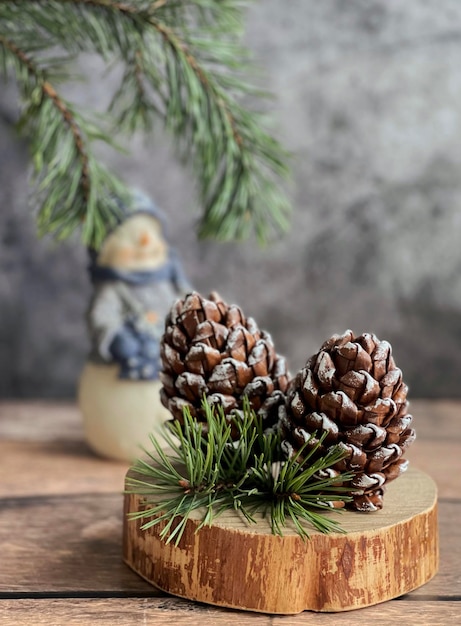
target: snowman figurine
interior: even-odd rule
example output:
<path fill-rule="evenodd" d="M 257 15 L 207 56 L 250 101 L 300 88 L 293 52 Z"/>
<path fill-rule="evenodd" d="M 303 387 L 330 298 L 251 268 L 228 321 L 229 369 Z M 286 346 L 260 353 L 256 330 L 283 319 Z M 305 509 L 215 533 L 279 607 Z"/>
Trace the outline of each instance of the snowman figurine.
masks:
<path fill-rule="evenodd" d="M 175 254 L 166 241 L 162 215 L 149 198 L 136 191 L 129 206 L 120 206 L 123 214 L 119 224 L 105 239 L 98 254 L 92 251 L 92 260 L 89 270 L 94 289 L 87 316 L 87 324 L 91 342 L 91 351 L 81 377 L 78 394 L 86 438 L 91 448 L 100 455 L 116 459 L 131 461 L 142 454 L 141 447 L 149 444 L 149 434 L 157 431 L 163 422 L 172 417 L 160 402 L 160 341 L 164 328 L 165 317 L 176 299 L 184 296 L 191 289 Z"/>

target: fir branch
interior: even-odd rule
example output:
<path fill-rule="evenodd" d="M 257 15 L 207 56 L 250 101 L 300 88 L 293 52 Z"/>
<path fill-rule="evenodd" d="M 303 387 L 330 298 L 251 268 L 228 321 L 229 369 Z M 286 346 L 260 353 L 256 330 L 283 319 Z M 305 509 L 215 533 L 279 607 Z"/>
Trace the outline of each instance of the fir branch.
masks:
<path fill-rule="evenodd" d="M 162 119 L 177 141 L 178 150 L 184 159 L 192 163 L 203 204 L 200 235 L 232 240 L 246 236 L 253 230 L 262 241 L 271 233 L 287 229 L 288 203 L 273 179 L 286 176 L 286 155 L 278 143 L 263 130 L 260 116 L 243 108 L 238 102 L 247 93 L 254 91 L 243 81 L 243 74 L 248 70 L 245 52 L 233 41 L 241 30 L 241 6 L 233 0 L 192 0 L 188 2 L 89 0 L 0 0 L 0 24 L 7 24 L 7 32 L 21 44 L 29 41 L 29 61 L 36 60 L 31 41 L 37 41 L 46 53 L 58 44 L 71 54 L 82 51 L 94 51 L 106 60 L 120 60 L 125 66 L 122 84 L 115 94 L 109 111 L 120 129 L 131 133 L 137 130 L 150 131 L 156 119 Z M 82 149 L 80 167 L 82 189 L 94 187 L 96 201 L 87 203 L 88 223 L 83 239 L 92 243 L 100 237 L 90 225 L 98 221 L 98 233 L 108 214 L 100 215 L 100 205 L 104 203 L 100 180 L 104 182 L 104 192 L 114 186 L 109 175 L 93 176 L 90 157 L 82 164 L 84 153 Z M 75 224 L 76 209 L 69 205 L 70 218 L 58 213 L 58 219 Z M 76 140 L 79 127 L 70 125 Z M 68 103 L 61 113 L 73 113 Z M 100 133 L 98 139 L 107 140 L 108 134 Z M 87 143 L 81 142 L 75 146 L 88 149 Z M 33 108 L 28 108 L 30 116 L 36 113 Z M 70 123 L 63 114 L 64 123 Z M 86 209 L 80 205 L 80 213 Z"/>
<path fill-rule="evenodd" d="M 179 542 L 191 512 L 200 509 L 204 511 L 197 530 L 212 523 L 223 511 L 231 509 L 238 511 L 250 524 L 255 522 L 254 513 L 269 513 L 272 532 L 281 535 L 289 520 L 297 533 L 304 538 L 309 537 L 306 523 L 321 532 L 342 532 L 338 523 L 324 513 L 328 510 L 351 500 L 348 483 L 352 475 L 344 474 L 331 478 L 319 478 L 320 473 L 344 458 L 344 451 L 337 446 L 326 455 L 310 463 L 310 458 L 317 451 L 315 446 L 302 458 L 309 441 L 292 459 L 280 462 L 281 435 L 277 432 L 264 432 L 262 422 L 250 408 L 248 402 L 244 403 L 243 411 L 233 417 L 233 425 L 237 427 L 239 436 L 236 442 L 232 438 L 232 425 L 221 408 L 212 408 L 204 399 L 203 406 L 206 416 L 206 428 L 192 418 L 189 409 L 184 409 L 184 424 L 174 421 L 168 423 L 163 437 L 171 453 L 166 453 L 155 436 L 151 435 L 153 452 L 145 451 L 148 460 L 138 460 L 133 467 L 134 474 L 127 479 L 127 492 L 142 495 L 144 505 L 142 510 L 130 514 L 130 519 L 143 519 L 142 530 L 164 523 L 159 536 L 167 542 Z"/>
<path fill-rule="evenodd" d="M 17 125 L 28 136 L 36 178 L 38 182 L 36 192 L 40 207 L 38 217 L 39 232 L 53 232 L 61 239 L 68 236 L 77 228 L 82 226 L 85 240 L 97 246 L 104 236 L 107 228 L 113 224 L 118 210 L 114 197 L 125 197 L 126 193 L 115 178 L 100 165 L 90 149 L 91 141 L 101 137 L 99 128 L 92 129 L 90 123 L 78 116 L 49 80 L 47 69 L 36 64 L 30 55 L 10 38 L 0 34 L 0 47 L 5 65 L 9 63 L 17 66 L 18 85 L 27 104 Z"/>
<path fill-rule="evenodd" d="M 29 78 L 33 80 L 41 91 L 41 96 L 40 101 L 47 99 L 50 101 L 61 116 L 63 121 L 69 128 L 80 164 L 81 173 L 79 183 L 84 200 L 88 201 L 90 187 L 89 174 L 89 158 L 85 146 L 85 142 L 82 131 L 77 122 L 75 117 L 69 108 L 50 82 L 46 78 L 45 73 L 36 66 L 28 55 L 11 41 L 4 37 L 0 37 L 0 43 L 6 47 L 27 69 Z"/>

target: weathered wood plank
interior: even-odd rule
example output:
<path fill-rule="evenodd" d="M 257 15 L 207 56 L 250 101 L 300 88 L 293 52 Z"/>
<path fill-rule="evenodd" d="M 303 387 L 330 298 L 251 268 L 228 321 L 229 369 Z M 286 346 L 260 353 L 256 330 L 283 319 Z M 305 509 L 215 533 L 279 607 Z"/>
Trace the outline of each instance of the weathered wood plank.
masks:
<path fill-rule="evenodd" d="M 434 479 L 437 485 L 439 498 L 461 499 L 461 446 L 459 442 L 443 441 L 431 441 L 424 439 L 417 439 L 407 452 L 406 455 L 412 466 L 416 467 L 428 474 Z"/>
<path fill-rule="evenodd" d="M 129 464 L 98 458 L 82 442 L 69 440 L 58 442 L 38 442 L 0 441 L 0 466 L 9 479 L 0 483 L 0 497 L 39 495 L 48 495 L 82 493 L 122 492 L 124 488 L 124 478 Z"/>
<path fill-rule="evenodd" d="M 334 614 L 322 614 L 304 613 L 294 616 L 275 617 L 268 615 L 214 608 L 178 599 L 166 598 L 161 599 L 129 598 L 126 599 L 50 599 L 0 600 L 0 621 L 3 626 L 63 626 L 87 626 L 91 624 L 106 624 L 110 626 L 163 626 L 167 624 L 182 626 L 197 626 L 201 624 L 209 624 L 215 626 L 227 626 L 232 623 L 241 626 L 299 626 L 313 623 L 317 626 L 336 626 L 337 624 L 347 626 L 387 626 L 395 620 L 404 626 L 452 626 L 460 624 L 461 602 L 412 601 L 400 600 L 388 602 L 372 607 L 348 613 Z"/>
<path fill-rule="evenodd" d="M 0 402 L 0 438 L 7 439 L 36 441 L 83 440 L 83 433 L 79 410 L 75 403 L 48 400 L 36 401 L 11 400 Z M 415 399 L 410 402 L 410 410 L 414 418 L 414 424 L 419 438 L 423 439 L 456 441 L 461 443 L 461 401 L 449 400 L 433 400 Z"/>
<path fill-rule="evenodd" d="M 74 592 L 125 592 L 161 594 L 135 574 L 122 561 L 122 495 L 99 494 L 95 495 L 75 495 L 67 497 L 40 497 L 4 499 L 0 501 L 0 592 L 51 592 L 55 593 Z M 454 597 L 460 595 L 461 558 L 461 501 L 447 502 L 442 501 L 439 506 L 440 514 L 440 570 L 434 579 L 410 595 Z"/>
<path fill-rule="evenodd" d="M 0 592 L 13 591 L 28 592 L 147 592 L 156 597 L 161 594 L 132 572 L 122 561 L 121 535 L 122 531 L 122 496 L 98 494 L 85 496 L 23 498 L 0 501 Z"/>
<path fill-rule="evenodd" d="M 75 493 L 89 491 L 89 485 L 94 485 L 90 490 L 106 492 L 122 489 L 123 477 L 128 465 L 99 458 L 92 453 L 84 443 L 78 408 L 73 404 L 57 402 L 12 402 L 0 402 L 0 464 L 8 471 L 9 482 L 0 484 L 0 495 L 24 495 L 44 493 Z M 411 403 L 418 435 L 417 440 L 409 450 L 407 455 L 413 465 L 431 475 L 438 485 L 440 497 L 452 498 L 461 497 L 461 464 L 460 457 L 461 427 L 461 403 L 453 401 L 426 401 L 418 400 Z"/>
<path fill-rule="evenodd" d="M 0 496 L 25 496 L 33 494 L 64 494 L 94 492 L 114 492 L 123 490 L 124 476 L 128 468 L 128 464 L 99 458 L 92 453 L 82 441 L 69 440 L 57 442 L 42 442 L 0 441 L 0 465 L 8 476 L 8 481 L 0 482 Z M 461 498 L 461 446 L 457 442 L 445 441 L 432 441 L 418 439 L 408 451 L 407 456 L 413 466 L 422 470 L 431 476 L 437 484 L 440 498 Z"/>
<path fill-rule="evenodd" d="M 459 626 L 461 615 L 461 602 L 447 602 L 427 601 L 423 602 L 396 600 L 371 607 L 348 613 L 333 614 L 325 615 L 326 614 L 312 616 L 305 613 L 300 615 L 281 617 L 274 617 L 271 622 L 271 626 L 299 626 L 312 623 L 316 626 L 388 626 L 394 622 L 398 623 L 402 626 Z"/>
<path fill-rule="evenodd" d="M 74 402 L 67 402 L 44 400 L 25 401 L 21 400 L 0 401 L 0 438 L 24 441 L 83 441 L 83 430 L 79 410 Z"/>
<path fill-rule="evenodd" d="M 413 417 L 413 425 L 417 432 L 418 438 L 434 441 L 439 440 L 446 440 L 461 443 L 461 401 L 451 400 L 431 400 L 419 399 L 417 400 L 411 400 L 409 409 Z"/>
<path fill-rule="evenodd" d="M 163 598 L 165 599 L 126 598 L 128 599 L 104 599 L 0 600 L 0 621 L 3 626 L 39 626 L 43 624 L 50 626 L 87 626 L 96 624 L 106 624 L 110 626 L 143 625 L 141 626 L 189 625 L 206 623 L 215 626 L 227 626 L 234 622 L 240 626 L 271 626 L 271 616 L 252 613 L 232 612 L 228 610 L 217 609 L 178 599 Z"/>

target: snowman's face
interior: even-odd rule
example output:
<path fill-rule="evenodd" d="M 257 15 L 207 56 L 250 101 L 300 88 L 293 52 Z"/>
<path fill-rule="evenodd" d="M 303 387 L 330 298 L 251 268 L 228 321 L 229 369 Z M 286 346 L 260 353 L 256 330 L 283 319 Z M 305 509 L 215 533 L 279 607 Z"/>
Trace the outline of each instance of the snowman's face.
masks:
<path fill-rule="evenodd" d="M 107 237 L 98 256 L 98 265 L 127 271 L 144 270 L 154 269 L 164 264 L 167 258 L 167 245 L 163 237 L 160 224 L 154 217 L 146 214 L 139 214 L 129 218 Z"/>

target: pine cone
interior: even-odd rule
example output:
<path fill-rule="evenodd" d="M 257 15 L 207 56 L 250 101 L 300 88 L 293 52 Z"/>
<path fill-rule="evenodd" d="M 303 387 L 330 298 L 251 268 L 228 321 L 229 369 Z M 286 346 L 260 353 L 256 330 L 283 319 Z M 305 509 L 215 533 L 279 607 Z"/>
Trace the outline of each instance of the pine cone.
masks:
<path fill-rule="evenodd" d="M 335 335 L 323 344 L 319 352 L 312 357 L 291 383 L 287 396 L 286 411 L 281 420 L 283 439 L 282 446 L 286 455 L 291 456 L 301 447 L 311 434 L 315 432 L 317 439 L 326 432 L 326 437 L 317 454 L 325 454 L 330 446 L 339 444 L 348 455 L 327 472 L 331 475 L 350 470 L 356 474 L 351 483 L 356 491 L 350 507 L 360 511 L 373 511 L 382 508 L 385 483 L 394 479 L 407 469 L 408 462 L 403 459 L 403 453 L 414 440 L 415 434 L 410 425 L 413 417 L 407 413 L 408 403 L 406 399 L 408 389 L 402 380 L 402 373 L 395 365 L 390 344 L 380 340 L 373 334 L 366 333 L 355 338 L 353 332 L 349 330 L 342 335 Z"/>
<path fill-rule="evenodd" d="M 204 394 L 211 405 L 221 405 L 227 415 L 235 409 L 242 409 L 243 396 L 247 396 L 251 407 L 262 416 L 268 428 L 278 422 L 278 408 L 284 404 L 289 375 L 286 368 L 285 358 L 276 355 L 270 335 L 260 330 L 252 318 L 246 318 L 237 305 L 227 305 L 215 292 L 207 299 L 194 292 L 174 304 L 165 322 L 165 332 L 162 339 L 161 352 L 163 371 L 160 376 L 163 386 L 161 393 L 162 402 L 170 411 L 175 419 L 183 422 L 183 407 L 188 406 L 193 417 L 202 423 L 206 421 L 201 405 Z"/>

